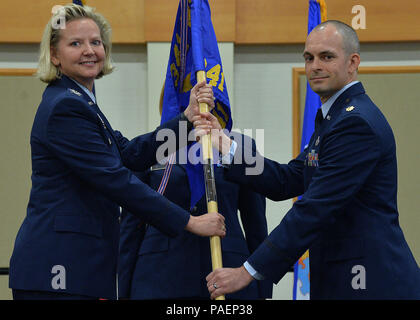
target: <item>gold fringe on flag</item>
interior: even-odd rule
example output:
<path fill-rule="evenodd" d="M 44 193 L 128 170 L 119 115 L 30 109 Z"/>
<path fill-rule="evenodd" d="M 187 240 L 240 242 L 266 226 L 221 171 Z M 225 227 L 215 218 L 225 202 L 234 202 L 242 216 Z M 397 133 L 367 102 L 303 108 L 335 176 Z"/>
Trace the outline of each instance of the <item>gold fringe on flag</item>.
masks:
<path fill-rule="evenodd" d="M 327 6 L 325 0 L 317 0 L 317 2 L 318 2 L 320 6 L 321 18 L 321 22 L 325 22 L 327 19 Z"/>

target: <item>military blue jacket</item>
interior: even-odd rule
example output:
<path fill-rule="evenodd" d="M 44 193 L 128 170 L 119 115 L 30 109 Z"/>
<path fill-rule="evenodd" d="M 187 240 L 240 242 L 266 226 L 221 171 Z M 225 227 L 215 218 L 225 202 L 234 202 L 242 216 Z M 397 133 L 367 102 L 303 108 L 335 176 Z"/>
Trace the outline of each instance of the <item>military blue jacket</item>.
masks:
<path fill-rule="evenodd" d="M 418 266 L 406 242 L 398 221 L 397 200 L 397 170 L 396 147 L 392 130 L 382 113 L 366 94 L 360 82 L 341 93 L 312 137 L 307 148 L 296 158 L 286 165 L 264 158 L 264 172 L 258 176 L 245 176 L 246 164 L 234 164 L 226 172 L 227 179 L 244 184 L 274 200 L 278 201 L 302 195 L 264 242 L 251 256 L 248 261 L 255 269 L 273 282 L 278 282 L 303 253 L 309 248 L 310 262 L 310 299 L 420 299 L 420 274 Z M 245 152 L 238 147 L 237 154 Z"/>
<path fill-rule="evenodd" d="M 168 236 L 181 234 L 189 219 L 189 212 L 172 203 L 139 180 L 129 169 L 139 171 L 144 170 L 156 162 L 156 151 L 160 144 L 155 137 L 160 128 L 168 128 L 178 132 L 179 118 L 170 121 L 152 132 L 135 138 L 130 141 L 114 130 L 98 107 L 78 85 L 64 75 L 60 80 L 55 81 L 46 88 L 35 117 L 30 137 L 32 160 L 32 187 L 26 216 L 16 238 L 13 254 L 10 263 L 10 287 L 14 289 L 56 291 L 111 299 L 116 298 L 116 276 L 118 251 L 120 206 L 124 206 Z"/>
<path fill-rule="evenodd" d="M 123 210 L 121 225 L 120 258 L 118 271 L 119 285 L 119 296 L 123 298 L 140 299 L 159 299 L 186 298 L 209 299 L 206 277 L 212 270 L 209 238 L 197 236 L 188 232 L 184 232 L 172 239 L 152 226 L 148 226 L 142 243 L 142 221 Z M 260 245 L 267 235 L 267 226 L 265 214 L 265 198 L 247 188 L 226 180 L 223 175 L 223 169 L 220 165 L 215 167 L 215 178 L 217 193 L 218 211 L 225 216 L 226 236 L 221 240 L 223 267 L 238 267 L 242 265 L 253 251 Z M 190 211 L 192 215 L 200 215 L 206 213 L 207 209 L 205 196 L 192 208 L 190 208 L 190 191 L 185 164 L 174 164 L 164 195 L 169 199 L 183 208 Z M 234 294 L 226 295 L 227 299 L 254 299 L 271 298 L 273 285 L 271 281 L 260 281 Z M 154 189 L 158 189 L 161 182 L 165 166 L 153 166 L 150 170 L 140 173 L 140 177 Z M 239 210 L 244 231 L 242 231 L 238 217 Z"/>

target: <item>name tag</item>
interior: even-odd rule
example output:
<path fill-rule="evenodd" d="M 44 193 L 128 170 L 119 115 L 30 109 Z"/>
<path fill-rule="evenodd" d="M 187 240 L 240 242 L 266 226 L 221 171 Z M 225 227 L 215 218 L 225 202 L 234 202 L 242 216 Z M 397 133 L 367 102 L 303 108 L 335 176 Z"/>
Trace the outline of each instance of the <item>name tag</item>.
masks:
<path fill-rule="evenodd" d="M 164 170 L 166 166 L 165 164 L 157 164 L 153 165 L 150 169 L 152 171 L 160 170 Z"/>

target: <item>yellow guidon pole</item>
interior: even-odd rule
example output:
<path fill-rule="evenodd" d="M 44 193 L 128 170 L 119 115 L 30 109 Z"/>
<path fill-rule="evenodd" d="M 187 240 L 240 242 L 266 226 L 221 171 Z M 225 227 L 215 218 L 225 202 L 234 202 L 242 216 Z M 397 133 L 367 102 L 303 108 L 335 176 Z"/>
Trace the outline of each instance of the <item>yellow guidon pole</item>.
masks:
<path fill-rule="evenodd" d="M 207 204 L 207 212 L 218 212 L 217 198 L 213 164 L 213 156 L 211 138 L 211 133 L 201 137 L 202 142 L 203 158 L 203 164 L 205 185 Z M 213 271 L 216 269 L 223 267 L 222 260 L 221 241 L 219 236 L 210 236 L 210 243 L 212 266 Z M 197 81 L 199 82 L 206 81 L 206 76 L 205 71 L 197 71 Z M 199 103 L 200 113 L 209 112 L 209 106 L 205 103 Z M 216 298 L 216 300 L 225 300 L 225 296 L 223 295 Z"/>

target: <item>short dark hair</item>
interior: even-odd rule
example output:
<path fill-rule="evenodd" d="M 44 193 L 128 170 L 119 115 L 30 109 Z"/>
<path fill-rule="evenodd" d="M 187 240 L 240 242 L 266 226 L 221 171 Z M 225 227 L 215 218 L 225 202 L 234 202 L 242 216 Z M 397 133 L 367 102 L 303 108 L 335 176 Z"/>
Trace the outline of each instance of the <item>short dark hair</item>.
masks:
<path fill-rule="evenodd" d="M 350 26 L 340 21 L 336 20 L 328 20 L 316 26 L 313 30 L 314 31 L 318 30 L 324 26 L 330 24 L 334 25 L 337 31 L 341 34 L 343 41 L 343 49 L 347 55 L 354 53 L 360 54 L 360 43 L 357 34 L 354 29 Z"/>

